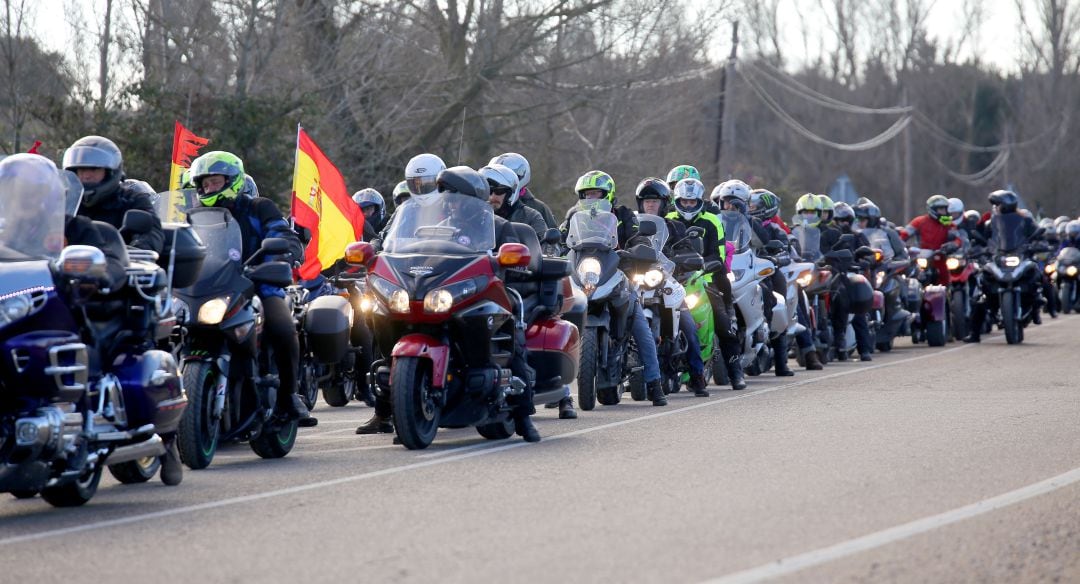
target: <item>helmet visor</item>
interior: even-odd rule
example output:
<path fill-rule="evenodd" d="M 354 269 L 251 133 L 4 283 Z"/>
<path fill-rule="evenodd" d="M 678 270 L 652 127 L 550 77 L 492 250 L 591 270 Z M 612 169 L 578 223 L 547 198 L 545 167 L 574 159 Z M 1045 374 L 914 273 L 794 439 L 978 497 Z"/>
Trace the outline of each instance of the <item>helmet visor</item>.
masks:
<path fill-rule="evenodd" d="M 63 160 L 63 167 L 68 170 L 83 168 L 103 168 L 117 170 L 120 166 L 120 159 L 116 154 L 103 149 L 91 146 L 79 146 L 66 149 Z"/>
<path fill-rule="evenodd" d="M 411 194 L 416 195 L 424 195 L 436 191 L 437 187 L 436 182 L 436 175 L 423 175 L 421 176 L 411 177 L 406 179 L 407 186 Z"/>

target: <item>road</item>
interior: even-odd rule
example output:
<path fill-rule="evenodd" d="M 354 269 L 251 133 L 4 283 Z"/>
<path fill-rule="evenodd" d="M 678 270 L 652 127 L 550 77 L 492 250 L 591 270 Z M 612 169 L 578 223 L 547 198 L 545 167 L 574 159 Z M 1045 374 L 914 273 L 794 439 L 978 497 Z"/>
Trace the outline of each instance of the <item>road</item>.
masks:
<path fill-rule="evenodd" d="M 416 453 L 391 444 L 391 436 L 355 436 L 352 429 L 371 414 L 366 406 L 318 407 L 319 427 L 303 431 L 295 451 L 283 460 L 263 461 L 242 444 L 224 449 L 208 470 L 187 473 L 183 485 L 169 489 L 157 481 L 128 487 L 106 479 L 96 497 L 82 509 L 53 509 L 41 500 L 0 499 L 0 561 L 4 582 L 58 582 L 77 575 L 112 583 L 149 582 L 509 582 L 788 582 L 1080 581 L 1080 390 L 1077 379 L 1080 318 L 1073 315 L 1029 330 L 1024 345 L 1009 347 L 998 333 L 976 346 L 952 344 L 943 350 L 901 342 L 891 354 L 875 354 L 874 363 L 840 363 L 790 378 L 754 377 L 745 393 L 716 388 L 707 400 L 679 392 L 665 409 L 632 401 L 583 413 L 577 421 L 558 421 L 554 410 L 542 410 L 536 420 L 545 440 L 532 446 L 519 441 L 487 442 L 468 429 L 442 431 L 433 447 Z"/>

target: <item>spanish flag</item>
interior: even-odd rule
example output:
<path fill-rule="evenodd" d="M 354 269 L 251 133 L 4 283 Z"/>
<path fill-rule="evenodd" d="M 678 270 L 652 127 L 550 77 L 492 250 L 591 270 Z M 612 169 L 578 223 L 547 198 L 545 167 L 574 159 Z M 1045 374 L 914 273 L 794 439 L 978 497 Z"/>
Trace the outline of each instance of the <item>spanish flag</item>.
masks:
<path fill-rule="evenodd" d="M 186 169 L 190 167 L 193 158 L 197 156 L 199 149 L 208 143 L 209 139 L 197 136 L 177 121 L 175 122 L 169 186 L 170 190 L 180 190 L 182 173 Z"/>
<path fill-rule="evenodd" d="M 344 180 L 339 171 L 303 129 L 299 127 L 293 185 L 292 214 L 297 225 L 307 228 L 311 233 L 311 239 L 305 251 L 305 262 L 299 270 L 299 276 L 304 279 L 313 279 L 343 256 L 346 245 L 362 239 L 364 215 L 348 194 Z"/>

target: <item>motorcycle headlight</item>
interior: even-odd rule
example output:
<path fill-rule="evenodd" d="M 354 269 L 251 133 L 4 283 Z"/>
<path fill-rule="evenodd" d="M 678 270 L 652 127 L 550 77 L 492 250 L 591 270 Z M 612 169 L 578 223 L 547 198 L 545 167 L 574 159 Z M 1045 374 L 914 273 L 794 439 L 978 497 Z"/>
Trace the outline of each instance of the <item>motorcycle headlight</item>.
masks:
<path fill-rule="evenodd" d="M 1048 263 L 1044 268 L 1044 272 L 1048 275 L 1053 275 L 1056 271 L 1056 264 L 1054 263 Z"/>
<path fill-rule="evenodd" d="M 374 306 L 372 299 L 366 294 L 360 298 L 359 307 L 361 312 L 367 313 L 371 311 Z"/>
<path fill-rule="evenodd" d="M 733 283 L 742 278 L 745 271 L 744 269 L 737 269 L 728 272 L 727 277 L 729 281 Z"/>
<path fill-rule="evenodd" d="M 1075 277 L 1077 275 L 1078 271 L 1078 270 L 1077 266 L 1068 266 L 1065 271 L 1067 275 L 1071 277 Z"/>
<path fill-rule="evenodd" d="M 0 327 L 1 327 L 26 317 L 33 311 L 33 302 L 29 293 L 19 293 L 0 300 Z"/>
<path fill-rule="evenodd" d="M 199 310 L 197 319 L 200 324 L 209 325 L 215 325 L 221 323 L 224 317 L 228 307 L 228 297 L 223 297 L 219 298 L 215 298 L 203 304 Z"/>
<path fill-rule="evenodd" d="M 387 305 L 392 312 L 399 313 L 409 313 L 409 295 L 404 289 L 384 278 L 376 276 L 371 276 L 369 280 L 371 288 Z"/>
<path fill-rule="evenodd" d="M 664 281 L 664 274 L 660 270 L 652 269 L 645 273 L 644 278 L 645 285 L 651 288 L 654 288 Z"/>
<path fill-rule="evenodd" d="M 796 280 L 797 284 L 802 287 L 807 287 L 811 284 L 813 276 L 813 272 L 810 270 L 806 270 L 799 275 Z"/>
<path fill-rule="evenodd" d="M 916 259 L 917 266 L 921 269 L 925 269 L 928 267 L 929 263 L 928 259 L 926 258 L 921 257 Z"/>
<path fill-rule="evenodd" d="M 1020 263 L 1020 256 L 1006 256 L 1003 260 L 1003 264 L 1007 267 L 1017 267 Z"/>
<path fill-rule="evenodd" d="M 388 306 L 392 312 L 399 313 L 406 313 L 410 312 L 409 295 L 404 289 L 399 288 L 393 290 L 388 299 Z"/>
<path fill-rule="evenodd" d="M 602 268 L 600 262 L 594 258 L 584 258 L 579 264 L 577 268 L 578 275 L 583 284 L 591 284 L 595 286 L 599 282 L 599 278 Z"/>
<path fill-rule="evenodd" d="M 954 257 L 950 257 L 946 259 L 946 266 L 948 270 L 955 270 L 959 269 L 962 264 L 961 259 Z"/>
<path fill-rule="evenodd" d="M 688 309 L 692 310 L 697 306 L 700 301 L 700 296 L 695 293 L 691 293 L 686 296 L 684 300 L 686 305 Z"/>
<path fill-rule="evenodd" d="M 453 304 L 453 297 L 451 293 L 444 289 L 437 289 L 429 292 L 425 295 L 424 302 L 424 311 L 430 313 L 448 313 Z"/>
<path fill-rule="evenodd" d="M 883 272 L 877 272 L 876 277 L 876 283 L 875 288 L 879 288 L 883 285 L 885 278 L 885 273 Z"/>
<path fill-rule="evenodd" d="M 458 282 L 429 291 L 424 297 L 424 311 L 430 313 L 448 313 L 453 305 L 475 294 L 477 290 L 486 285 L 487 279 L 482 276 Z"/>

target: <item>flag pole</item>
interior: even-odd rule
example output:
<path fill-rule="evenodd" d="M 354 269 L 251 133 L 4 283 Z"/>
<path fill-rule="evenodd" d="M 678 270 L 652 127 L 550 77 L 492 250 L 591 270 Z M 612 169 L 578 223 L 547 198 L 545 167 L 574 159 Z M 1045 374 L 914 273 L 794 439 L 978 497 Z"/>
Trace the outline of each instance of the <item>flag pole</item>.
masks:
<path fill-rule="evenodd" d="M 294 170 L 292 182 L 295 189 L 296 175 L 298 170 L 299 160 L 300 138 L 300 132 L 303 130 L 301 125 L 298 121 L 296 139 L 294 151 Z M 290 199 L 290 218 L 293 224 L 293 228 L 295 229 L 295 200 L 298 195 L 294 190 Z"/>

